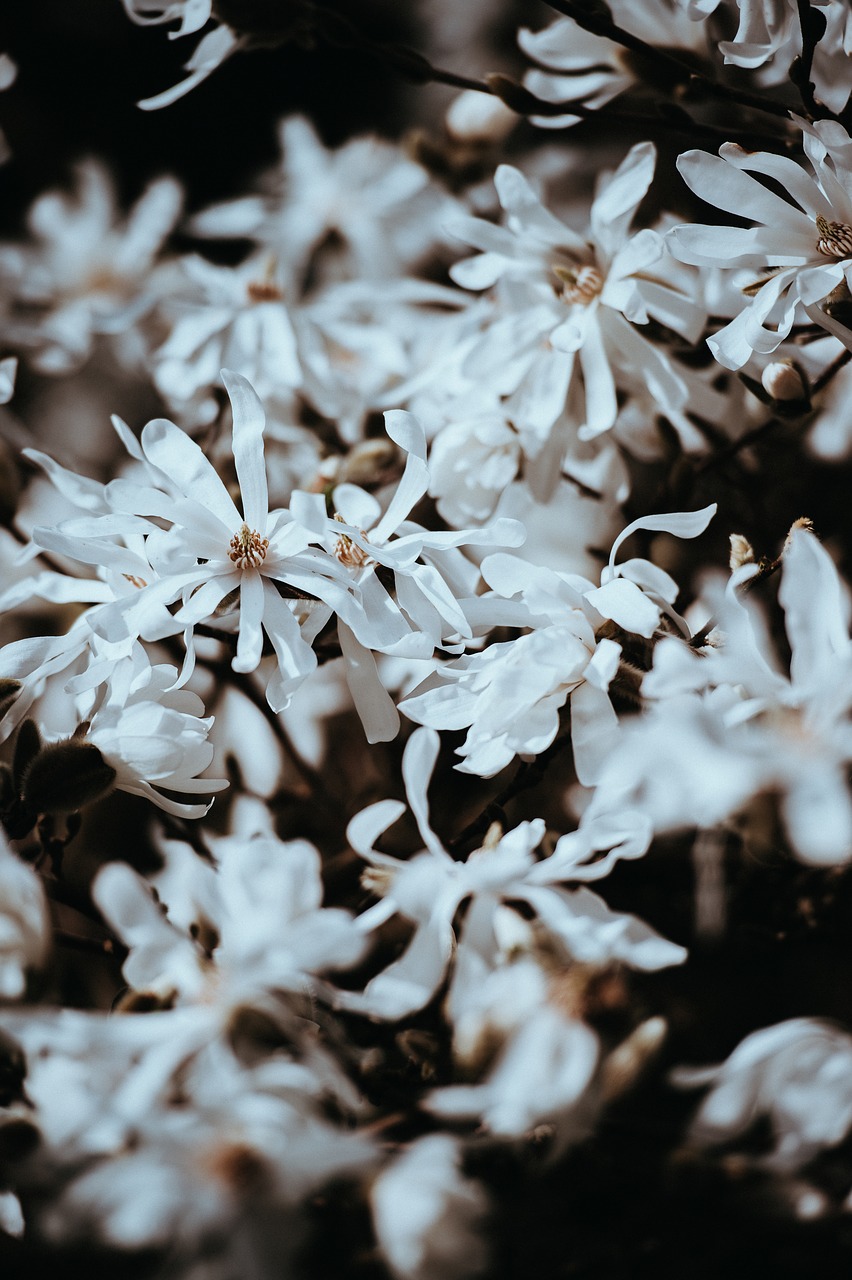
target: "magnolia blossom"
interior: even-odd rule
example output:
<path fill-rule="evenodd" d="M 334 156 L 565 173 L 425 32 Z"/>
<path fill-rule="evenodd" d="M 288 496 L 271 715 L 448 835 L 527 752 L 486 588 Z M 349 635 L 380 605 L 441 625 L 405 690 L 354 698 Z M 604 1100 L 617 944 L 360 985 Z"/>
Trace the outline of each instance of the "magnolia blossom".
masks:
<path fill-rule="evenodd" d="M 764 152 L 750 152 L 735 144 L 723 144 L 717 157 L 691 150 L 679 157 L 678 169 L 690 188 L 703 200 L 737 216 L 751 219 L 757 224 L 749 228 L 690 224 L 673 228 L 668 237 L 673 253 L 684 261 L 700 265 L 744 268 L 740 280 L 745 293 L 754 297 L 732 321 L 707 341 L 716 358 L 727 368 L 740 369 L 755 353 L 768 354 L 775 351 L 804 314 L 850 346 L 849 332 L 821 305 L 834 290 L 848 282 L 852 243 L 852 142 L 842 126 L 832 121 L 808 122 L 798 119 L 810 172 L 790 157 Z M 750 175 L 764 176 L 782 189 L 783 196 Z"/>
<path fill-rule="evenodd" d="M 523 528 L 513 520 L 498 520 L 486 528 L 435 533 L 407 519 L 411 510 L 426 491 L 429 475 L 423 429 L 414 417 L 404 411 L 390 411 L 384 416 L 388 435 L 406 454 L 405 471 L 385 512 L 374 497 L 353 484 L 341 484 L 333 491 L 334 518 L 327 516 L 324 497 L 295 492 L 291 498 L 291 513 L 351 573 L 353 594 L 360 600 L 364 615 L 352 625 L 341 618 L 337 627 L 352 694 L 371 742 L 395 736 L 399 723 L 396 711 L 377 679 L 372 650 L 417 658 L 428 657 L 438 647 L 457 652 L 473 634 L 465 603 L 472 609 L 479 572 L 456 548 L 466 543 L 483 546 L 516 545 L 523 540 Z M 392 601 L 376 574 L 380 565 L 393 573 L 396 601 Z"/>
<path fill-rule="evenodd" d="M 158 483 L 146 485 L 119 479 L 108 485 L 109 502 L 115 514 L 37 531 L 38 544 L 87 563 L 114 565 L 131 581 L 134 591 L 89 613 L 90 625 L 111 642 L 145 633 L 166 606 L 180 599 L 174 629 L 184 629 L 188 652 L 187 676 L 193 661 L 192 635 L 194 626 L 211 618 L 226 597 L 239 597 L 239 627 L 233 669 L 250 673 L 260 664 L 265 631 L 277 656 L 277 668 L 266 688 L 270 704 L 279 710 L 316 662 L 296 617 L 273 583 L 280 582 L 311 597 L 333 591 L 332 579 L 343 574 L 334 559 L 307 551 L 309 538 L 283 511 L 269 513 L 263 450 L 264 410 L 249 383 L 238 374 L 224 374 L 232 404 L 234 461 L 242 492 L 243 509 L 240 513 L 219 475 L 197 444 L 172 423 L 162 419 L 149 423 L 142 432 L 141 450 Z M 144 558 L 130 553 L 111 540 L 125 531 L 145 531 Z M 347 594 L 339 589 L 332 594 L 339 607 L 345 607 Z M 171 525 L 165 531 L 150 521 L 154 516 Z"/>
<path fill-rule="evenodd" d="M 532 1013 L 505 1047 L 487 1078 L 483 1083 L 450 1085 L 432 1092 L 424 1103 L 431 1112 L 446 1120 L 477 1119 L 495 1136 L 507 1138 L 523 1137 L 542 1123 L 554 1125 L 559 1149 L 588 1135 L 598 1106 L 593 1086 L 599 1059 L 599 1039 L 588 1026 L 547 1006 Z"/>
<path fill-rule="evenodd" d="M 371 865 L 364 881 L 382 900 L 358 919 L 361 928 L 371 930 L 398 913 L 415 923 L 415 933 L 403 955 L 369 981 L 362 994 L 340 992 L 339 1004 L 378 1017 L 397 1019 L 425 1005 L 441 985 L 456 946 L 453 920 L 461 902 L 471 899 L 459 937 L 459 948 L 472 947 L 485 958 L 493 953 L 494 922 L 503 900 L 524 901 L 569 955 L 592 962 L 617 958 L 641 968 L 655 969 L 682 962 L 686 952 L 661 938 L 637 918 L 611 912 L 599 897 L 587 889 L 566 890 L 557 886 L 565 880 L 592 880 L 606 874 L 617 857 L 638 857 L 647 847 L 642 819 L 636 827 L 631 816 L 578 830 L 558 842 L 551 857 L 539 860 L 535 854 L 546 832 L 543 821 L 524 822 L 508 833 L 493 829 L 482 846 L 462 862 L 454 860 L 429 826 L 426 790 L 440 748 L 437 735 L 423 728 L 412 735 L 403 756 L 403 771 L 409 803 L 426 850 L 405 862 L 375 850 L 375 839 L 399 817 L 405 806 L 393 800 L 380 801 L 352 819 L 347 834 L 352 847 Z M 596 851 L 613 852 L 613 858 L 595 859 Z M 457 968 L 452 982 L 464 981 L 464 973 Z M 475 967 L 467 963 L 466 972 L 472 975 Z"/>
<path fill-rule="evenodd" d="M 714 1068 L 678 1068 L 673 1079 L 682 1087 L 711 1086 L 692 1123 L 690 1133 L 694 1142 L 706 1147 L 731 1142 L 747 1136 L 749 1129 L 764 1116 L 772 1125 L 773 1147 L 757 1162 L 774 1169 L 789 1172 L 803 1167 L 824 1149 L 839 1145 L 852 1130 L 852 1037 L 837 1028 L 810 1018 L 797 1018 L 755 1032 L 745 1038 L 725 1062 Z"/>
<path fill-rule="evenodd" d="M 448 218 L 459 213 L 459 204 L 430 180 L 427 171 L 406 156 L 399 146 L 374 137 L 355 137 L 336 150 L 325 148 L 310 121 L 302 116 L 291 116 L 280 124 L 281 172 L 266 175 L 270 194 L 245 197 L 204 211 L 193 220 L 193 230 L 202 235 L 249 238 L 285 262 L 291 283 L 298 289 L 311 265 L 318 269 L 319 278 L 392 279 L 419 262 L 433 246 L 446 238 L 443 226 Z"/>
<path fill-rule="evenodd" d="M 718 42 L 726 63 L 749 69 L 760 68 L 763 82 L 769 84 L 782 83 L 787 77 L 794 58 L 802 53 L 802 20 L 796 0 L 736 0 L 740 22 L 732 39 Z M 852 89 L 849 55 L 852 44 L 852 24 L 848 7 L 842 0 L 814 0 L 809 7 L 817 11 L 826 23 L 825 33 L 815 46 L 811 71 L 819 98 L 831 111 L 842 112 Z M 679 0 L 680 6 L 693 20 L 703 20 L 717 9 L 720 0 Z"/>
<path fill-rule="evenodd" d="M 139 102 L 138 106 L 144 110 L 154 110 L 169 105 L 184 96 L 203 81 L 232 54 L 238 50 L 244 42 L 228 25 L 216 26 L 202 37 L 186 67 L 190 74 L 186 79 L 159 94 Z M 213 9 L 212 0 L 122 0 L 127 16 L 138 25 L 155 25 L 178 22 L 178 28 L 169 34 L 172 38 L 195 33 L 201 30 L 211 18 Z"/>
<path fill-rule="evenodd" d="M 281 1050 L 252 1065 L 241 1063 L 224 1041 L 201 1041 L 191 1031 L 192 1011 L 180 1009 L 110 1018 L 68 1010 L 6 1021 L 26 1052 L 30 1067 L 26 1081 L 32 1119 L 42 1139 L 20 1175 L 35 1195 L 38 1230 L 55 1242 L 98 1241 L 121 1250 L 166 1249 L 182 1271 L 191 1267 L 201 1249 L 230 1275 L 263 1244 L 272 1250 L 278 1268 L 301 1239 L 302 1202 L 332 1180 L 369 1171 L 376 1157 L 368 1136 L 330 1122 L 322 1110 L 329 1099 L 347 1120 L 353 1115 L 352 1099 L 335 1087 L 343 1078 L 328 1071 L 329 1062 L 309 1038 L 293 1034 L 290 1052 Z"/>
<path fill-rule="evenodd" d="M 415 1141 L 381 1172 L 373 1184 L 370 1197 L 377 1237 L 393 1275 L 401 1280 L 440 1280 L 444 1277 L 465 1277 L 481 1274 L 486 1261 L 484 1241 L 478 1231 L 487 1212 L 487 1201 L 482 1188 L 462 1175 L 459 1168 L 461 1152 L 458 1143 L 448 1135 L 432 1134 Z"/>
<path fill-rule="evenodd" d="M 711 825 L 745 805 L 751 797 L 765 790 L 780 792 L 782 814 L 792 846 L 803 860 L 827 865 L 852 858 L 852 802 L 846 777 L 852 748 L 849 724 L 852 645 L 849 634 L 850 599 L 827 552 L 807 529 L 794 528 L 784 555 L 780 597 L 792 656 L 788 677 L 774 664 L 761 618 L 736 597 L 735 587 L 756 571 L 749 563 L 734 576 L 726 595 L 716 601 L 723 639 L 699 656 L 678 640 L 664 640 L 658 647 L 653 668 L 643 683 L 643 693 L 658 701 L 648 717 L 636 723 L 614 755 L 602 779 L 602 791 L 645 809 L 658 830 L 685 825 Z"/>
<path fill-rule="evenodd" d="M 214 747 L 207 739 L 214 718 L 203 718 L 204 704 L 198 696 L 188 690 L 175 688 L 177 671 L 169 666 L 151 667 L 146 661 L 129 660 L 116 665 L 102 700 L 91 715 L 85 739 L 97 747 L 107 763 L 115 770 L 115 788 L 146 797 L 164 811 L 180 816 L 196 818 L 206 813 L 213 802 L 187 803 L 163 794 L 163 790 L 183 794 L 204 794 L 225 789 L 228 780 L 200 777 L 214 759 Z"/>
<path fill-rule="evenodd" d="M 154 356 L 154 378 L 159 391 L 181 411 L 199 400 L 202 414 L 211 412 L 204 400 L 219 383 L 222 368 L 239 370 L 264 400 L 272 397 L 287 407 L 302 380 L 296 333 L 281 271 L 273 258 L 253 256 L 236 268 L 220 268 L 196 256 L 185 258 L 181 264 L 185 282 L 186 297 L 172 296 L 168 304 L 175 316 L 170 335 Z"/>
<path fill-rule="evenodd" d="M 456 526 L 470 520 L 485 520 L 492 514 L 500 496 L 516 476 L 521 458 L 521 444 L 519 436 L 503 413 L 496 411 L 481 413 L 448 426 L 439 432 L 432 445 L 429 456 L 430 494 L 436 497 L 438 509 L 442 516 Z"/>
<path fill-rule="evenodd" d="M 542 128 L 562 128 L 579 122 L 582 117 L 570 114 L 570 102 L 599 109 L 637 83 L 637 71 L 624 47 L 609 38 L 590 33 L 571 17 L 562 17 L 537 33 L 522 27 L 518 32 L 518 44 L 539 69 L 527 71 L 524 78 L 525 87 L 546 103 L 566 104 L 565 114 L 533 116 L 532 122 Z M 608 6 L 617 25 L 651 44 L 686 50 L 699 55 L 706 52 L 707 42 L 702 31 L 694 27 L 680 11 L 665 0 L 646 0 L 640 6 L 625 0 L 616 0 Z"/>
<path fill-rule="evenodd" d="M 166 278 L 154 267 L 162 246 L 178 219 L 182 201 L 181 187 L 174 179 L 162 178 L 150 184 L 124 223 L 118 221 L 113 187 L 105 169 L 95 161 L 85 161 L 76 167 L 76 190 L 72 199 L 55 191 L 41 196 L 29 211 L 28 226 L 38 244 L 31 247 L 0 246 L 0 273 L 17 305 L 7 335 L 34 351 L 33 361 L 42 372 L 67 373 L 89 357 L 97 334 L 115 335 L 120 342 L 153 305 Z"/>
<path fill-rule="evenodd" d="M 306 841 L 281 842 L 267 830 L 247 839 L 236 835 L 215 840 L 216 868 L 202 861 L 192 849 L 175 841 L 164 841 L 165 870 L 156 878 L 157 900 L 146 882 L 128 866 L 114 862 L 100 871 L 93 890 L 100 909 L 130 950 L 122 971 L 134 990 L 206 1009 L 225 1019 L 231 1010 L 254 1003 L 263 1006 L 268 992 L 321 990 L 316 974 L 355 965 L 364 950 L 365 938 L 345 910 L 321 907 L 323 890 L 318 851 Z"/>
<path fill-rule="evenodd" d="M 482 574 L 496 596 L 485 608 L 506 625 L 531 628 L 526 634 L 442 665 L 401 707 L 411 719 L 438 729 L 470 728 L 459 754 L 463 757 L 459 770 L 491 777 L 519 754 L 539 754 L 552 744 L 559 730 L 559 712 L 571 697 L 571 736 L 578 778 L 587 785 L 595 782 L 618 734 L 617 718 L 607 693 L 620 661 L 621 645 L 602 632 L 608 619 L 626 632 L 652 638 L 663 612 L 682 627 L 672 607 L 679 589 L 670 576 L 645 560 L 633 559 L 616 566 L 615 557 L 624 540 L 637 530 L 650 529 L 692 538 L 703 532 L 716 509 L 714 505 L 696 512 L 646 517 L 630 524 L 616 540 L 599 586 L 576 575 L 532 566 L 510 556 L 490 556 L 482 564 Z M 505 604 L 498 610 L 496 597 L 504 597 Z"/>
<path fill-rule="evenodd" d="M 494 182 L 505 214 L 505 227 L 470 218 L 451 225 L 456 235 L 482 252 L 453 266 L 451 276 L 463 287 L 480 290 L 496 285 L 491 317 L 466 359 L 465 372 L 507 397 L 506 412 L 521 433 L 525 450 L 532 459 L 542 453 L 542 467 L 553 469 L 565 447 L 558 434 L 550 450 L 543 452 L 555 423 L 565 408 L 585 439 L 611 429 L 618 412 L 617 390 L 645 386 L 664 412 L 682 410 L 689 392 L 667 352 L 640 332 L 651 318 L 695 341 L 703 324 L 703 308 L 671 279 L 662 238 L 650 228 L 631 235 L 630 226 L 653 177 L 656 155 L 652 143 L 634 145 L 615 173 L 601 175 L 585 238 L 547 211 L 520 170 L 501 164 Z"/>

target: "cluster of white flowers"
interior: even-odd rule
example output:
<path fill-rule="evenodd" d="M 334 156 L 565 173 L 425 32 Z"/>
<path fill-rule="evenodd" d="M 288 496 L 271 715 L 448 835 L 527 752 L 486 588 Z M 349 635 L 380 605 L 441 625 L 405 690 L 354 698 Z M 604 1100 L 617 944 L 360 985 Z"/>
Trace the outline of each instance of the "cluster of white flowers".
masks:
<path fill-rule="evenodd" d="M 797 904 L 771 933 L 777 942 L 844 893 L 852 851 L 852 673 L 846 484 L 852 337 L 852 17 L 843 0 L 666 0 L 563 3 L 549 27 L 516 31 L 515 74 L 468 81 L 335 15 L 332 42 L 445 86 L 444 119 L 398 143 L 365 135 L 328 149 L 305 115 L 280 122 L 280 166 L 231 199 L 188 214 L 178 178 L 156 178 L 126 215 L 103 163 L 83 159 L 70 190 L 37 197 L 22 241 L 0 244 L 0 467 L 0 612 L 0 1234 L 47 1251 L 88 1246 L 149 1255 L 177 1280 L 343 1273 L 335 1246 L 402 1280 L 486 1274 L 502 1191 L 487 1162 L 582 1160 L 611 1114 L 653 1076 L 656 1090 L 706 1089 L 666 1158 L 739 1163 L 800 1220 L 852 1212 L 852 1167 L 821 1179 L 819 1161 L 852 1134 L 852 1038 L 796 995 L 702 1040 L 684 1014 L 694 948 L 742 946 L 727 916 L 782 881 Z M 234 55 L 293 39 L 322 44 L 321 4 L 284 16 L 209 0 L 122 0 L 130 20 L 200 38 L 183 81 L 139 105 L 167 108 Z M 432 20 L 434 57 L 451 49 L 449 12 Z M 688 1067 L 693 1058 L 742 1041 L 719 1068 Z M 472 5 L 465 38 L 485 44 L 487 21 Z M 0 89 L 12 84 L 14 64 L 0 54 Z"/>

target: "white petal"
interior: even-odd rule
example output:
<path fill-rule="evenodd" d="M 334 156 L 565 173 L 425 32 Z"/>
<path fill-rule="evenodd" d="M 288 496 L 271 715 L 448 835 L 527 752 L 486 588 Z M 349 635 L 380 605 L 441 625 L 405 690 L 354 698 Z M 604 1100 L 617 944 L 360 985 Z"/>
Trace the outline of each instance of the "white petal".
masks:
<path fill-rule="evenodd" d="M 268 516 L 268 495 L 263 443 L 265 415 L 260 399 L 246 378 L 228 370 L 222 370 L 221 376 L 231 401 L 233 417 L 233 451 L 236 470 L 242 496 L 244 519 L 249 528 L 265 536 Z"/>

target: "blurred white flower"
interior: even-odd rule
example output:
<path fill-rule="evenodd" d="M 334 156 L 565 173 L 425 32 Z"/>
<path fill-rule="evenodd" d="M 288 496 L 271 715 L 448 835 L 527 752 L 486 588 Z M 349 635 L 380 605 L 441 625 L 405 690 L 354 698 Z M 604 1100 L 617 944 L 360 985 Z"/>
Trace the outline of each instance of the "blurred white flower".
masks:
<path fill-rule="evenodd" d="M 337 150 L 325 149 L 309 119 L 296 115 L 280 123 L 281 171 L 266 181 L 274 190 L 267 196 L 250 196 L 212 208 L 196 216 L 192 228 L 201 236 L 250 238 L 282 262 L 289 281 L 298 290 L 312 264 L 319 280 L 350 278 L 361 280 L 393 278 L 416 266 L 436 244 L 447 239 L 443 227 L 450 216 L 459 214 L 460 204 L 431 180 L 425 169 L 407 157 L 398 145 L 373 137 L 352 138 Z"/>
<path fill-rule="evenodd" d="M 489 1206 L 483 1189 L 460 1172 L 461 1149 L 458 1141 L 446 1134 L 434 1134 L 415 1140 L 376 1177 L 370 1193 L 375 1230 L 383 1254 L 396 1280 L 456 1280 L 480 1274 L 486 1266 L 486 1248 L 481 1232 Z"/>
<path fill-rule="evenodd" d="M 533 1011 L 512 1036 L 483 1083 L 450 1085 L 433 1091 L 424 1102 L 428 1110 L 445 1120 L 478 1119 L 495 1137 L 521 1138 L 543 1122 L 554 1125 L 557 1150 L 588 1135 L 595 1118 L 598 1102 L 593 1086 L 599 1059 L 599 1041 L 594 1031 L 579 1020 L 571 1019 L 553 1008 L 545 1006 Z"/>
<path fill-rule="evenodd" d="M 44 373 L 67 373 L 90 357 L 96 335 L 114 335 L 119 351 L 165 287 L 165 277 L 155 264 L 163 244 L 177 221 L 182 205 L 182 191 L 176 180 L 164 177 L 150 184 L 124 222 L 118 221 L 114 191 L 107 171 L 98 163 L 89 159 L 76 167 L 76 191 L 71 199 L 55 191 L 39 197 L 28 215 L 28 227 L 38 243 L 34 247 L 0 246 L 0 273 L 15 304 L 6 329 L 7 338 L 32 350 L 34 365 Z M 138 357 L 140 351 L 128 347 L 128 354 Z"/>
<path fill-rule="evenodd" d="M 780 1171 L 791 1172 L 804 1166 L 823 1150 L 840 1144 L 852 1128 L 852 1036 L 830 1025 L 811 1018 L 796 1018 L 748 1035 L 720 1067 L 676 1069 L 673 1082 L 684 1088 L 709 1085 L 711 1089 L 701 1104 L 690 1128 L 690 1139 L 703 1146 L 723 1145 L 744 1137 L 756 1122 L 767 1116 L 772 1126 L 773 1147 L 767 1155 L 756 1158 L 756 1162 Z"/>
<path fill-rule="evenodd" d="M 718 47 L 726 63 L 749 69 L 760 69 L 760 81 L 767 85 L 782 84 L 787 80 L 793 60 L 802 54 L 802 21 L 797 0 L 736 0 L 740 23 L 732 39 L 720 41 Z M 843 0 L 813 0 L 809 6 L 826 20 L 826 32 L 815 45 L 811 70 L 818 98 L 832 111 L 842 112 L 852 89 L 852 69 L 848 58 L 852 41 L 852 16 Z M 717 9 L 720 0 L 679 0 L 680 5 L 694 21 L 704 19 Z"/>
<path fill-rule="evenodd" d="M 318 851 L 306 841 L 282 842 L 266 831 L 248 839 L 239 836 L 221 837 L 212 842 L 217 861 L 215 867 L 202 861 L 190 847 L 171 840 L 162 842 L 166 868 L 154 881 L 156 900 L 149 884 L 125 864 L 113 863 L 100 870 L 93 892 L 100 909 L 129 948 L 123 976 L 134 989 L 195 1006 L 225 1021 L 233 1009 L 260 1002 L 271 992 L 288 991 L 314 993 L 323 989 L 316 975 L 353 966 L 364 951 L 365 938 L 346 910 L 321 907 L 323 891 Z"/>
<path fill-rule="evenodd" d="M 717 600 L 716 615 L 725 638 L 699 656 L 677 639 L 662 640 L 655 653 L 654 666 L 643 682 L 643 694 L 658 701 L 649 715 L 634 724 L 605 772 L 601 789 L 645 810 L 658 830 L 686 825 L 711 825 L 742 807 L 749 798 L 763 791 L 778 792 L 789 841 L 802 860 L 820 864 L 844 863 L 852 856 L 852 803 L 847 778 L 852 742 L 849 724 L 852 652 L 849 595 L 825 549 L 806 528 L 793 528 L 783 559 L 783 575 L 779 593 L 791 652 L 789 678 L 779 671 L 760 615 L 737 598 L 735 587 L 758 570 L 748 563 L 736 573 L 727 592 Z"/>
<path fill-rule="evenodd" d="M 536 33 L 522 26 L 518 32 L 518 45 L 539 68 L 525 73 L 525 87 L 546 103 L 566 104 L 565 114 L 533 116 L 531 121 L 539 127 L 557 129 L 578 123 L 582 117 L 570 113 L 569 103 L 573 101 L 598 110 L 640 81 L 635 63 L 631 64 L 631 53 L 613 40 L 587 31 L 571 17 L 562 17 Z M 611 0 L 608 8 L 619 27 L 653 45 L 682 50 L 699 55 L 707 53 L 708 42 L 702 30 L 693 26 L 671 0 L 645 0 L 640 6 L 628 0 Z"/>
<path fill-rule="evenodd" d="M 527 633 L 441 665 L 400 707 L 411 719 L 436 729 L 469 729 L 457 769 L 491 777 L 519 754 L 538 755 L 553 743 L 559 729 L 561 709 L 571 697 L 571 737 L 579 780 L 593 784 L 617 736 L 617 718 L 607 693 L 620 661 L 621 645 L 601 631 L 608 619 L 625 631 L 651 638 L 664 612 L 677 623 L 672 606 L 679 589 L 669 575 L 645 560 L 635 559 L 616 565 L 615 557 L 624 540 L 639 529 L 666 531 L 682 537 L 695 537 L 707 527 L 716 505 L 694 512 L 645 517 L 632 523 L 616 539 L 599 587 L 576 575 L 541 568 L 507 555 L 492 555 L 483 562 L 481 573 L 495 595 L 481 598 L 484 615 L 503 625 L 530 628 Z"/>

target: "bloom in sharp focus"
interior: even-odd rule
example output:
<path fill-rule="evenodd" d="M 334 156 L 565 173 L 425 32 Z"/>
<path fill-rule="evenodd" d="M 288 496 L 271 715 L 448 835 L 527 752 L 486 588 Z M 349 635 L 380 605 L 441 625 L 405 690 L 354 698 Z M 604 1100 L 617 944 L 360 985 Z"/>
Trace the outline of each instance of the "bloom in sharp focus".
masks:
<path fill-rule="evenodd" d="M 720 209 L 755 221 L 751 228 L 689 224 L 673 228 L 668 238 L 673 253 L 685 262 L 698 265 L 742 269 L 739 279 L 744 294 L 752 298 L 732 321 L 707 341 L 719 362 L 734 371 L 745 365 L 754 353 L 768 354 L 776 350 L 803 314 L 851 347 L 851 332 L 833 318 L 824 304 L 837 287 L 848 285 L 852 268 L 852 142 L 844 128 L 834 121 L 799 122 L 810 171 L 789 157 L 761 151 L 749 152 L 737 144 L 725 143 L 717 156 L 690 150 L 679 157 L 678 168 L 687 185 L 702 199 Z M 757 180 L 764 176 L 784 191 L 784 196 Z"/>

